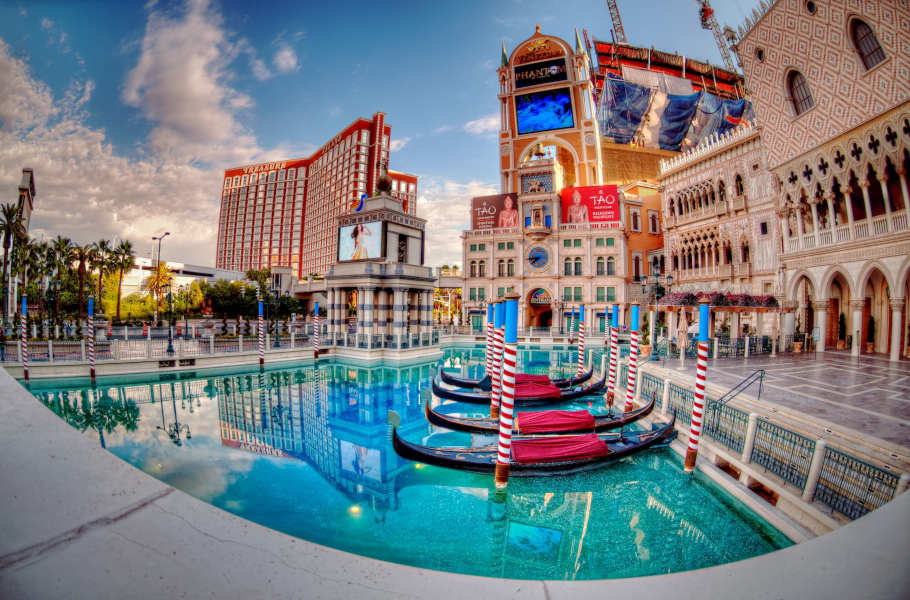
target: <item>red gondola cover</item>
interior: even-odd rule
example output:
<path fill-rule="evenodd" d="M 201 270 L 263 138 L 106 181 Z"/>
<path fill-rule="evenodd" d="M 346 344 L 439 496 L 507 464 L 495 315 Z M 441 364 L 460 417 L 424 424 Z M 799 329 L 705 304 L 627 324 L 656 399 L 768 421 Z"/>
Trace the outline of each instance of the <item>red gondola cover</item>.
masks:
<path fill-rule="evenodd" d="M 609 452 L 608 445 L 595 434 L 572 436 L 563 436 L 525 440 L 513 440 L 511 446 L 513 460 L 518 463 L 534 463 L 576 460 L 606 456 Z"/>
<path fill-rule="evenodd" d="M 557 399 L 561 397 L 562 390 L 551 383 L 542 384 L 530 382 L 531 383 L 524 383 L 516 384 L 515 389 L 515 398 L 553 398 Z"/>
<path fill-rule="evenodd" d="M 550 382 L 550 379 L 548 375 L 535 374 L 517 373 L 516 376 L 516 384 L 531 383 L 538 383 L 545 384 Z"/>
<path fill-rule="evenodd" d="M 569 411 L 559 410 L 549 410 L 536 412 L 524 412 L 519 414 L 515 421 L 518 431 L 525 434 L 543 432 L 574 431 L 589 429 L 593 430 L 595 421 L 593 415 L 586 410 Z"/>

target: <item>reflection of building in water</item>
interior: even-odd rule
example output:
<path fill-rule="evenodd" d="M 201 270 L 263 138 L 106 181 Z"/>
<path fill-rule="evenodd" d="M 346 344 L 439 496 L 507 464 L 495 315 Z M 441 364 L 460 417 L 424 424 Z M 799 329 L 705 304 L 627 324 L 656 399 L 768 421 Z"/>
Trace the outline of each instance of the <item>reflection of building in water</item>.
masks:
<path fill-rule="evenodd" d="M 247 374 L 216 378 L 222 444 L 252 453 L 302 460 L 311 465 L 341 492 L 355 500 L 367 500 L 374 509 L 381 511 L 397 508 L 396 491 L 402 483 L 401 471 L 412 471 L 410 462 L 398 457 L 388 440 L 387 411 L 395 409 L 402 417 L 402 431 L 407 432 L 427 427 L 421 412 L 421 382 L 429 378 L 432 366 L 425 364 L 402 368 L 377 367 L 364 368 L 320 364 L 318 375 L 313 368 L 255 374 Z"/>

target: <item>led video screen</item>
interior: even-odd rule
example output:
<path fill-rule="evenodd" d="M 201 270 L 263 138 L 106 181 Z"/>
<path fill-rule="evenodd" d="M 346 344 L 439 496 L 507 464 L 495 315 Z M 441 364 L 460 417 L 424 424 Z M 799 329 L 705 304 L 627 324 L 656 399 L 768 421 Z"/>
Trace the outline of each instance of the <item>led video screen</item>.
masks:
<path fill-rule="evenodd" d="M 339 231 L 338 250 L 338 261 L 344 261 L 382 258 L 382 221 L 376 221 L 341 227 Z"/>
<path fill-rule="evenodd" d="M 568 88 L 560 88 L 515 96 L 517 121 L 519 134 L 525 134 L 574 127 L 571 97 Z"/>

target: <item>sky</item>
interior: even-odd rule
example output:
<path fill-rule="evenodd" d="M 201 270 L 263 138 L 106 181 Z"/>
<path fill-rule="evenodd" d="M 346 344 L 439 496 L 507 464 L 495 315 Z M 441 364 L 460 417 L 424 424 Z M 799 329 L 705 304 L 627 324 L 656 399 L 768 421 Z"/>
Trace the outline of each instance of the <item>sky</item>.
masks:
<path fill-rule="evenodd" d="M 223 170 L 251 163 L 308 156 L 353 120 L 383 111 L 392 130 L 390 169 L 418 174 L 418 215 L 428 220 L 427 265 L 461 263 L 460 232 L 468 227 L 471 196 L 499 193 L 497 79 L 502 43 L 509 53 L 540 24 L 542 32 L 573 41 L 575 28 L 597 39 L 610 40 L 612 25 L 604 0 L 514 0 L 315 2 L 274 0 L 268 3 L 204 0 L 129 2 L 5 1 L 0 7 L 0 201 L 15 202 L 22 167 L 34 167 L 37 193 L 30 231 L 38 239 L 62 235 L 82 244 L 101 239 L 130 239 L 140 256 L 151 257 L 154 236 L 170 230 L 161 258 L 213 267 Z M 699 27 L 697 0 L 618 1 L 628 42 L 723 64 L 712 35 Z M 758 3 L 751 0 L 716 0 L 712 4 L 721 25 L 739 26 Z"/>

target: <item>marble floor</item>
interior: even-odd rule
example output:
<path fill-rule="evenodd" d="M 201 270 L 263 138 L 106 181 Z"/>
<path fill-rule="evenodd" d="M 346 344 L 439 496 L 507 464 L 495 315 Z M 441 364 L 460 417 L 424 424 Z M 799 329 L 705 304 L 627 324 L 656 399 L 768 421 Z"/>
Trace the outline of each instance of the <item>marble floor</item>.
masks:
<path fill-rule="evenodd" d="M 910 360 L 891 362 L 887 356 L 867 355 L 852 357 L 848 352 L 828 351 L 820 355 L 811 353 L 778 355 L 775 359 L 765 355 L 748 358 L 708 360 L 708 383 L 731 387 L 758 369 L 765 369 L 761 400 L 775 403 L 910 449 Z M 694 378 L 696 360 L 687 358 L 683 370 Z M 671 359 L 661 365 L 674 370 L 680 365 L 678 359 Z M 758 389 L 753 385 L 744 393 L 754 398 Z"/>

